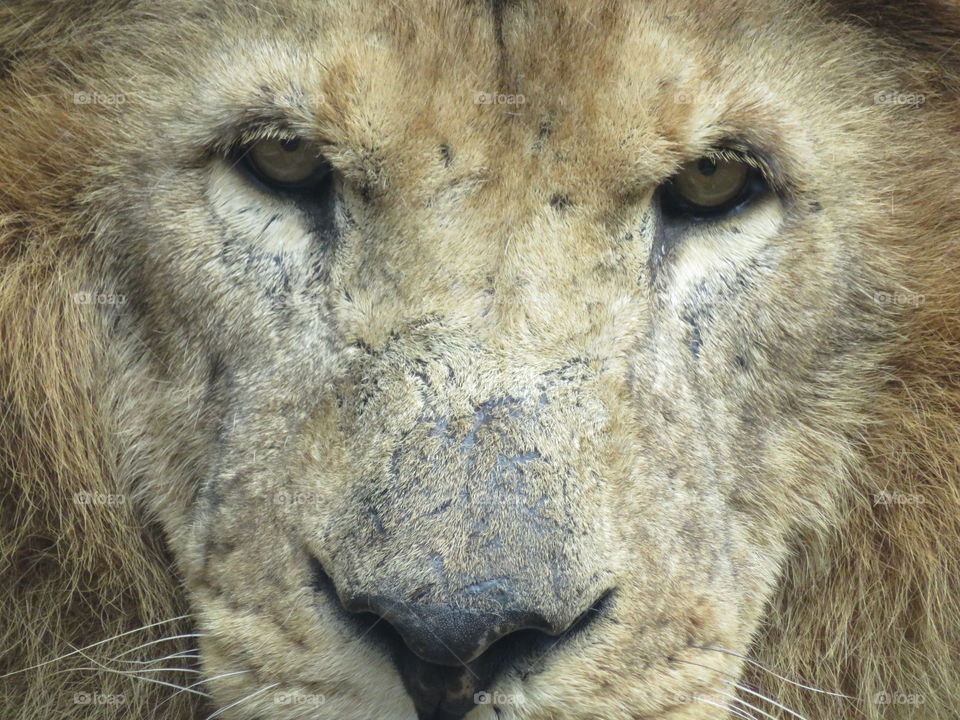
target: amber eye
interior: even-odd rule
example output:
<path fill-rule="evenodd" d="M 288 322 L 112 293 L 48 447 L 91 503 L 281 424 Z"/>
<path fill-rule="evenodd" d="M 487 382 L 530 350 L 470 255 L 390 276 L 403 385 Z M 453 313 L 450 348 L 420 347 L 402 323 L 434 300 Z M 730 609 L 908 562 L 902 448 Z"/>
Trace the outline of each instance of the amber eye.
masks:
<path fill-rule="evenodd" d="M 762 189 L 762 179 L 759 173 L 745 161 L 738 159 L 704 157 L 685 164 L 663 187 L 664 209 L 668 214 L 696 219 L 715 218 L 735 210 Z"/>
<path fill-rule="evenodd" d="M 252 173 L 264 184 L 274 190 L 308 190 L 323 183 L 330 174 L 331 169 L 329 164 L 318 151 L 315 144 L 305 140 L 296 139 L 266 139 L 257 141 L 243 149 L 242 159 Z"/>

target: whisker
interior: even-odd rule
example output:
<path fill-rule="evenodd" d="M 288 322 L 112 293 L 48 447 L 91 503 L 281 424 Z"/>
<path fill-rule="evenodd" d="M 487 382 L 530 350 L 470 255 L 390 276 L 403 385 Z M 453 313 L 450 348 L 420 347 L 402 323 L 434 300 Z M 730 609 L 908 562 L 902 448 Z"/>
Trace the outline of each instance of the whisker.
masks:
<path fill-rule="evenodd" d="M 118 660 L 115 658 L 110 658 L 119 662 L 134 664 L 141 664 L 152 665 L 166 660 L 175 659 L 197 658 L 198 649 L 193 649 L 176 653 L 159 658 L 148 660 Z"/>
<path fill-rule="evenodd" d="M 129 672 L 118 671 L 100 666 L 81 666 L 54 671 L 53 675 L 75 671 L 103 671 L 137 679 L 143 681 L 174 688 L 180 691 L 187 691 L 206 698 L 211 698 L 209 694 L 204 692 L 185 688 L 176 684 L 152 678 L 138 676 Z"/>
<path fill-rule="evenodd" d="M 730 698 L 734 702 L 744 706 L 750 710 L 760 713 L 763 716 L 772 720 L 779 720 L 779 719 L 737 696 L 730 693 L 722 692 L 718 690 L 712 691 L 720 695 Z"/>
<path fill-rule="evenodd" d="M 125 636 L 165 624 L 187 619 L 191 615 L 183 615 L 171 619 L 160 621 L 112 636 L 108 638 L 86 646 L 80 650 L 88 650 Z M 74 650 L 71 652 L 63 655 L 31 666 L 13 671 L 0 676 L 0 680 L 11 676 L 37 669 L 44 666 L 60 661 L 77 654 L 81 652 L 79 650 Z"/>
<path fill-rule="evenodd" d="M 679 662 L 704 668 L 733 679 L 722 681 L 741 691 L 746 692 L 774 705 L 800 720 L 807 720 L 807 718 L 784 705 L 774 698 L 759 692 L 739 682 L 739 677 L 734 674 L 713 667 L 679 658 L 674 659 Z M 769 715 L 759 708 L 751 706 L 755 710 L 769 717 Z M 730 697 L 734 697 L 723 693 L 719 693 Z"/>
<path fill-rule="evenodd" d="M 175 671 L 185 673 L 203 675 L 202 671 L 194 669 L 173 667 L 165 667 L 161 668 L 148 668 L 138 669 L 120 670 L 117 672 L 123 672 L 135 676 L 139 673 L 145 673 L 168 672 Z"/>
<path fill-rule="evenodd" d="M 782 681 L 800 688 L 827 695 L 849 699 L 856 699 L 848 695 L 824 690 L 791 680 L 780 675 L 760 662 L 747 656 L 726 649 L 704 646 L 691 645 L 690 647 L 709 651 L 713 651 L 737 657 L 767 672 Z"/>
<path fill-rule="evenodd" d="M 728 705 L 725 705 L 708 700 L 702 697 L 698 697 L 698 701 L 721 709 L 729 714 L 732 714 L 745 720 L 756 720 L 756 718 L 737 708 L 732 708 Z"/>
<path fill-rule="evenodd" d="M 740 691 L 746 692 L 774 705 L 800 720 L 808 720 L 804 716 L 792 710 L 776 700 L 761 693 L 757 692 L 750 688 L 740 683 L 729 683 L 736 687 Z"/>
<path fill-rule="evenodd" d="M 221 674 L 208 678 L 204 678 L 200 680 L 180 689 L 169 697 L 156 705 L 155 710 L 182 692 L 190 691 L 190 689 L 207 682 L 234 675 L 249 673 L 251 670 L 241 670 Z"/>
<path fill-rule="evenodd" d="M 212 720 L 226 711 L 238 705 L 251 699 L 256 696 L 268 691 L 282 684 L 278 682 L 263 688 L 248 695 L 241 699 L 221 708 L 208 716 L 205 720 Z"/>
<path fill-rule="evenodd" d="M 97 667 L 84 668 L 82 669 L 93 670 L 99 669 L 106 672 L 146 682 L 149 682 L 183 690 L 183 686 L 160 680 L 139 675 L 132 671 L 128 671 L 116 670 L 108 667 L 86 653 L 83 649 L 76 650 L 85 658 L 94 664 Z M 201 691 L 190 690 L 191 693 L 210 698 L 210 695 Z"/>
<path fill-rule="evenodd" d="M 678 662 L 703 668 L 728 677 L 736 681 L 740 679 L 738 675 L 703 664 L 676 657 L 672 658 L 677 662 Z"/>
<path fill-rule="evenodd" d="M 732 673 L 700 663 L 696 663 L 690 660 L 684 660 L 681 658 L 674 658 L 677 662 L 681 662 L 687 665 L 695 665 L 722 675 L 733 678 L 734 682 L 727 680 L 722 681 L 740 690 L 746 692 L 768 702 L 789 713 L 800 720 L 808 720 L 804 716 L 792 710 L 768 695 L 763 694 L 751 689 L 739 681 L 741 679 Z M 759 712 L 764 712 L 758 708 L 753 708 Z"/>
<path fill-rule="evenodd" d="M 117 660 L 123 656 L 152 645 L 179 639 L 207 637 L 209 635 L 205 633 L 188 633 L 179 635 L 165 637 L 160 639 L 141 644 L 133 648 L 124 651 L 110 658 L 112 660 Z"/>

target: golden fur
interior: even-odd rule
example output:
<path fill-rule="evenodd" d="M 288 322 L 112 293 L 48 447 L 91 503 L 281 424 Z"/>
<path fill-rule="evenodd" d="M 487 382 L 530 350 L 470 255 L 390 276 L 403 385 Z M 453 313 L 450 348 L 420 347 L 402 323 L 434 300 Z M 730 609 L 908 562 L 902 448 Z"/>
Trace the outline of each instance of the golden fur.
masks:
<path fill-rule="evenodd" d="M 952 720 L 960 702 L 960 10 L 947 3 L 830 2 L 402 2 L 10 2 L 0 5 L 0 494 L 0 717 L 184 720 L 239 702 L 221 718 L 412 718 L 397 674 L 377 646 L 354 642 L 306 564 L 316 557 L 343 593 L 373 588 L 385 573 L 432 591 L 431 558 L 465 578 L 480 556 L 463 551 L 478 540 L 503 542 L 501 566 L 536 583 L 551 551 L 584 598 L 617 587 L 607 615 L 529 674 L 504 675 L 496 717 L 520 720 L 717 720 L 740 678 L 739 717 L 822 720 Z M 307 220 L 236 182 L 222 159 L 226 132 L 251 133 L 262 105 L 299 133 L 316 135 L 344 181 L 339 201 L 352 213 L 317 279 L 296 263 L 309 257 Z M 731 231 L 692 230 L 655 263 L 653 188 L 716 141 L 735 136 L 768 156 L 787 200 L 763 204 Z M 538 451 L 522 489 L 547 503 L 529 532 L 512 508 L 485 508 L 486 526 L 450 490 L 468 437 L 481 463 Z M 579 539 L 545 550 L 539 541 L 557 526 Z M 476 103 L 478 91 L 514 97 L 503 104 Z M 477 432 L 488 407 L 500 434 Z M 487 704 L 469 717 L 494 718 Z"/>

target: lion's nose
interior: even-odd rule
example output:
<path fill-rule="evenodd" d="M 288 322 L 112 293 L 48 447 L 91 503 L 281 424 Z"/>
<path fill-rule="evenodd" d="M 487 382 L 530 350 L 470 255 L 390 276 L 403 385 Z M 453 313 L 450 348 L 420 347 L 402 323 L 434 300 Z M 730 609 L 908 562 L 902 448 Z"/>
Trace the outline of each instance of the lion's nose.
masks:
<path fill-rule="evenodd" d="M 507 635 L 523 630 L 538 630 L 549 635 L 561 635 L 577 618 L 551 622 L 535 609 L 521 606 L 506 606 L 494 613 L 459 607 L 454 605 L 410 603 L 396 597 L 362 595 L 344 602 L 349 611 L 373 613 L 391 625 L 400 636 L 408 649 L 424 661 L 437 665 L 458 666 L 471 662 L 485 652 L 491 645 Z"/>
<path fill-rule="evenodd" d="M 310 557 L 315 590 L 350 613 L 362 635 L 384 644 L 415 706 L 419 720 L 459 720 L 475 708 L 478 695 L 486 691 L 504 668 L 512 666 L 527 655 L 548 653 L 565 638 L 578 634 L 606 614 L 616 590 L 612 587 L 600 592 L 568 592 L 562 596 L 502 574 L 488 579 L 472 576 L 467 584 L 449 582 L 400 591 L 401 583 L 382 584 L 374 590 L 355 588 L 349 581 L 336 583 L 315 557 Z"/>

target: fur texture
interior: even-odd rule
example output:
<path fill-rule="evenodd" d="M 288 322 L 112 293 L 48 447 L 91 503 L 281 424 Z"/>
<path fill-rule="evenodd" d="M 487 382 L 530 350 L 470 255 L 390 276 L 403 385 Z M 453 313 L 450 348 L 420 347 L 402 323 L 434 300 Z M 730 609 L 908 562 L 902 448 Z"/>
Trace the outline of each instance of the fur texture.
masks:
<path fill-rule="evenodd" d="M 417 717 L 386 639 L 357 630 L 340 603 L 387 592 L 418 608 L 465 602 L 475 614 L 496 615 L 504 602 L 533 604 L 553 628 L 591 609 L 598 617 L 565 641 L 505 659 L 496 675 L 479 659 L 449 673 L 445 701 L 490 691 L 470 720 L 805 718 L 812 720 L 951 720 L 960 702 L 960 12 L 952 4 L 864 2 L 442 2 L 12 2 L 0 5 L 0 497 L 0 717 L 186 720 L 223 708 L 222 718 L 349 720 Z M 772 188 L 757 205 L 726 222 L 668 227 L 657 207 L 658 185 L 721 142 L 762 157 Z M 334 205 L 305 207 L 263 191 L 231 167 L 230 149 L 267 132 L 315 139 L 338 173 Z"/>

